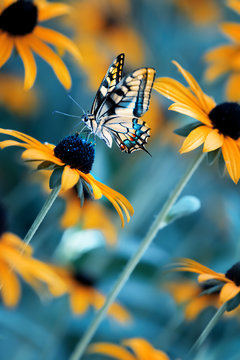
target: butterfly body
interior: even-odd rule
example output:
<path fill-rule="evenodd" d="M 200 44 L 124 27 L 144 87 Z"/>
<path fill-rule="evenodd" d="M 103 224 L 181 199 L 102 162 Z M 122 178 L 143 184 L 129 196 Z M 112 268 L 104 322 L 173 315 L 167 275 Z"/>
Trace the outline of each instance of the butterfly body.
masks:
<path fill-rule="evenodd" d="M 155 70 L 151 68 L 141 68 L 122 78 L 122 71 L 124 60 L 124 54 L 118 55 L 109 68 L 99 88 L 92 106 L 91 113 L 83 115 L 82 119 L 93 134 L 104 140 L 108 147 L 112 147 L 113 139 L 121 150 L 129 153 L 141 149 L 146 150 L 144 146 L 149 136 L 150 129 L 140 117 L 148 110 L 149 106 L 151 92 L 155 74 Z"/>

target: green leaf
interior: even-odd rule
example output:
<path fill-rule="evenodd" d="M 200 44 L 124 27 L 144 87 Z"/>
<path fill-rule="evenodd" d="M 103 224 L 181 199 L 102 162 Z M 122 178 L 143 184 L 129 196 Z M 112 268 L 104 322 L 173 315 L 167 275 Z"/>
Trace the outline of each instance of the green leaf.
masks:
<path fill-rule="evenodd" d="M 211 165 L 215 162 L 219 155 L 221 151 L 220 147 L 219 149 L 217 149 L 213 151 L 208 152 L 207 157 L 209 166 L 210 165 Z"/>
<path fill-rule="evenodd" d="M 94 198 L 91 187 L 90 186 L 84 179 L 81 179 L 83 187 L 84 187 L 84 189 L 88 194 L 91 199 L 94 200 Z"/>
<path fill-rule="evenodd" d="M 82 181 L 81 177 L 76 186 L 77 188 L 78 194 L 79 200 L 80 198 L 81 207 L 83 206 L 85 198 L 84 195 L 84 190 L 82 182 Z"/>
<path fill-rule="evenodd" d="M 166 217 L 164 222 L 162 223 L 160 228 L 162 228 L 166 226 L 176 220 L 182 217 L 187 216 L 199 210 L 201 206 L 201 202 L 200 201 L 197 197 L 191 196 L 184 196 L 175 204 L 173 206 Z"/>
<path fill-rule="evenodd" d="M 57 168 L 53 171 L 49 180 L 49 185 L 50 189 L 53 189 L 61 185 L 61 180 L 64 167 L 59 167 Z"/>
<path fill-rule="evenodd" d="M 57 165 L 49 161 L 44 161 L 42 162 L 38 165 L 37 170 L 41 170 L 45 169 L 47 170 L 54 169 L 56 166 Z"/>
<path fill-rule="evenodd" d="M 219 174 L 222 178 L 225 174 L 225 162 L 222 154 L 222 150 L 219 155 L 218 167 L 219 171 Z"/>
<path fill-rule="evenodd" d="M 215 293 L 219 293 L 224 284 L 222 283 L 219 284 L 214 286 L 213 286 L 201 292 L 200 296 L 202 296 L 207 294 L 208 295 Z"/>
<path fill-rule="evenodd" d="M 239 292 L 236 296 L 226 302 L 226 311 L 229 312 L 233 310 L 237 307 L 239 306 L 240 302 L 240 294 Z"/>
<path fill-rule="evenodd" d="M 196 122 L 194 122 L 181 127 L 173 131 L 176 134 L 184 137 L 188 136 L 191 132 L 193 130 L 198 127 L 202 125 L 203 124 L 198 121 Z"/>

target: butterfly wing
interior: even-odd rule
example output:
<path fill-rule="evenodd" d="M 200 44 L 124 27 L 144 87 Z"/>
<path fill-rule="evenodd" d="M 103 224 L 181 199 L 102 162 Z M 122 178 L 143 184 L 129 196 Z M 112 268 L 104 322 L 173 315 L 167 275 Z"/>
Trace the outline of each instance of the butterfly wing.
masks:
<path fill-rule="evenodd" d="M 96 114 L 103 102 L 107 95 L 112 91 L 122 78 L 122 70 L 123 68 L 125 55 L 122 53 L 117 56 L 112 63 L 109 68 L 97 92 L 92 106 L 91 113 L 92 114 Z"/>
<path fill-rule="evenodd" d="M 96 117 L 99 125 L 98 128 L 98 136 L 105 140 L 105 141 L 110 148 L 111 146 L 110 134 L 112 136 L 121 150 L 130 153 L 136 150 L 143 149 L 149 135 L 150 128 L 148 128 L 143 120 L 139 119 L 149 108 L 150 98 L 155 75 L 155 70 L 151 68 L 141 68 L 128 75 L 122 79 L 105 99 L 97 112 Z"/>

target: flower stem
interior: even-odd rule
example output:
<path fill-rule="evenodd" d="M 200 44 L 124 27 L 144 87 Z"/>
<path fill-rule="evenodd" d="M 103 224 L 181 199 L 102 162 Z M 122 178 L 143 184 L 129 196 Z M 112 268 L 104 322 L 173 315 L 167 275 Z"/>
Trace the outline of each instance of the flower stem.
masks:
<path fill-rule="evenodd" d="M 203 159 L 206 154 L 200 153 L 189 167 L 186 172 L 180 180 L 173 192 L 170 195 L 166 202 L 163 206 L 158 215 L 152 224 L 148 232 L 143 240 L 140 245 L 137 251 L 129 261 L 120 275 L 118 279 L 112 289 L 108 295 L 102 308 L 98 312 L 84 335 L 69 358 L 69 360 L 79 360 L 83 354 L 85 350 L 92 338 L 99 325 L 106 314 L 110 305 L 112 304 L 132 273 L 136 266 L 151 243 L 157 234 L 159 230 L 165 223 L 166 218 L 170 210 L 178 198 L 184 188 Z"/>
<path fill-rule="evenodd" d="M 39 213 L 34 221 L 32 225 L 28 231 L 24 239 L 22 240 L 25 242 L 26 246 L 29 244 L 37 230 L 47 214 L 50 209 L 52 205 L 56 199 L 60 191 L 61 187 L 62 186 L 58 186 L 54 188 L 53 188 L 46 201 Z"/>
<path fill-rule="evenodd" d="M 217 311 L 210 321 L 201 334 L 190 350 L 189 353 L 190 356 L 194 351 L 198 349 L 207 337 L 220 318 L 224 313 L 226 310 L 226 308 L 227 306 L 225 302 Z"/>

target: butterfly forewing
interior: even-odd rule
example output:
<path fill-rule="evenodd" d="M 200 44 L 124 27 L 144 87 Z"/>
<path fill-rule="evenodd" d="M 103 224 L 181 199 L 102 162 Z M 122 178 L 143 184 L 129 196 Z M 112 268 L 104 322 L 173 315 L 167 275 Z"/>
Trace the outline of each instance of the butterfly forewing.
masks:
<path fill-rule="evenodd" d="M 113 62 L 110 66 L 97 92 L 92 106 L 91 113 L 92 114 L 96 114 L 107 95 L 112 91 L 122 78 L 122 72 L 124 63 L 124 59 L 125 55 L 124 54 L 120 54 L 115 58 Z"/>

